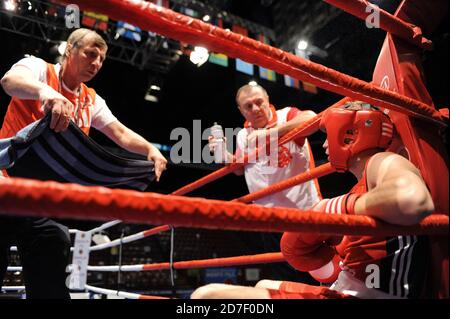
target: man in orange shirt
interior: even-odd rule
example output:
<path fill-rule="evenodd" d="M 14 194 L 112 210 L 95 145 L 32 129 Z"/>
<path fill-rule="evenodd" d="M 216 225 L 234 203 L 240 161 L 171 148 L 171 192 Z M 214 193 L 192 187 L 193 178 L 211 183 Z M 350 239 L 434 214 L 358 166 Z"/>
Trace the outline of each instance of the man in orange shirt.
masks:
<path fill-rule="evenodd" d="M 14 65 L 1 80 L 2 87 L 12 97 L 0 133 L 0 139 L 12 137 L 21 129 L 51 112 L 50 128 L 58 132 L 66 130 L 71 120 L 88 135 L 91 126 L 98 129 L 116 143 L 129 151 L 146 156 L 149 161 L 153 161 L 157 182 L 166 167 L 167 161 L 156 147 L 121 123 L 111 112 L 103 99 L 83 83 L 92 79 L 101 68 L 106 56 L 107 44 L 95 31 L 84 29 L 77 29 L 69 36 L 62 63 L 54 65 L 35 57 L 24 58 Z M 68 262 L 70 238 L 66 227 L 48 219 L 19 219 L 8 217 L 2 217 L 0 223 L 0 284 L 6 270 L 6 256 L 2 253 L 8 253 L 10 240 L 17 240 L 23 266 L 23 271 L 28 298 L 70 298 L 65 282 L 67 275 L 65 271 Z"/>

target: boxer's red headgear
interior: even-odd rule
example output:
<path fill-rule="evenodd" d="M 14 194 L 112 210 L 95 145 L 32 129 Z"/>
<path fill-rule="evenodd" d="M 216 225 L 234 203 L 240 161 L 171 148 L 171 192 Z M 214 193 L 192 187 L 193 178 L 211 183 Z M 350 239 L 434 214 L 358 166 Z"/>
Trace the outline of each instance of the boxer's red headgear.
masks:
<path fill-rule="evenodd" d="M 388 116 L 369 104 L 356 102 L 352 102 L 345 105 L 341 108 L 335 108 L 329 109 L 324 113 L 319 126 L 326 131 L 327 135 L 329 151 L 329 157 L 331 165 L 339 171 L 344 171 L 348 170 L 348 161 L 352 156 L 369 149 L 377 148 L 386 149 L 390 144 L 393 137 L 394 127 Z M 359 107 L 358 110 L 350 109 L 355 106 Z"/>

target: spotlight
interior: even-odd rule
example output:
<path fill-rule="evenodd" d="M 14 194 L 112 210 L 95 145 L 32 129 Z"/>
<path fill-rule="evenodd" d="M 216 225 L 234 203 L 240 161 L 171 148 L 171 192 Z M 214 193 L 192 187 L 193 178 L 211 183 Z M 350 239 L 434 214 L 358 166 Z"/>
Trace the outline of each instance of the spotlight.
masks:
<path fill-rule="evenodd" d="M 5 0 L 4 3 L 4 8 L 8 11 L 12 11 L 10 12 L 16 11 L 17 7 L 17 1 L 15 0 Z"/>
<path fill-rule="evenodd" d="M 54 61 L 57 63 L 61 63 L 66 49 L 67 43 L 66 41 L 61 41 L 57 43 L 50 47 L 49 52 L 54 58 Z"/>
<path fill-rule="evenodd" d="M 147 92 L 144 98 L 145 100 L 149 102 L 158 103 L 159 101 L 158 97 L 157 97 L 149 92 Z"/>
<path fill-rule="evenodd" d="M 211 19 L 212 18 L 208 15 L 205 15 L 202 20 L 205 22 L 209 22 Z"/>
<path fill-rule="evenodd" d="M 256 86 L 259 84 L 255 81 L 251 81 L 247 84 L 249 85 L 252 86 Z"/>
<path fill-rule="evenodd" d="M 163 81 L 160 77 L 154 76 L 149 79 L 149 81 L 148 88 L 144 97 L 146 101 L 154 103 L 158 103 L 160 94 L 161 94 Z"/>
<path fill-rule="evenodd" d="M 66 41 L 62 41 L 58 46 L 57 49 L 57 53 L 58 51 L 59 55 L 63 56 L 65 52 L 67 46 L 67 42 Z"/>
<path fill-rule="evenodd" d="M 308 47 L 308 42 L 304 40 L 300 40 L 298 44 L 298 49 L 301 50 L 306 50 Z"/>
<path fill-rule="evenodd" d="M 209 57 L 209 53 L 207 49 L 202 47 L 196 47 L 195 46 L 194 51 L 191 52 L 190 57 L 190 61 L 195 64 L 199 67 L 206 63 Z"/>

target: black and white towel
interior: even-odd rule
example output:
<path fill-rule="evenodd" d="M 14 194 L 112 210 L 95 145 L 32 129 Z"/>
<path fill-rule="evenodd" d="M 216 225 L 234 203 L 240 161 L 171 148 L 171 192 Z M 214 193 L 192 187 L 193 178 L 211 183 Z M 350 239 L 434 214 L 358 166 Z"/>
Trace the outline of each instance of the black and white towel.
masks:
<path fill-rule="evenodd" d="M 116 156 L 105 150 L 78 128 L 72 121 L 67 130 L 61 133 L 57 133 L 49 127 L 51 118 L 49 113 L 44 118 L 29 125 L 17 133 L 14 137 L 6 139 L 0 139 L 0 169 L 6 169 L 9 175 L 13 177 L 20 177 L 41 180 L 51 180 L 64 183 L 75 183 L 87 186 L 103 186 L 113 188 L 133 189 L 144 191 L 155 178 L 153 162 L 144 160 L 128 159 Z"/>

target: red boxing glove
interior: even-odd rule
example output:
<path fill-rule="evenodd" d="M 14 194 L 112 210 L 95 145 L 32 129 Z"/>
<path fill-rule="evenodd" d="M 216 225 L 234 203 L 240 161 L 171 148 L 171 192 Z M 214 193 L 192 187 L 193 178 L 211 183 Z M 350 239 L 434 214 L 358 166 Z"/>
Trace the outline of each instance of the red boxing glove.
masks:
<path fill-rule="evenodd" d="M 309 233 L 284 233 L 281 242 L 281 250 L 287 262 L 297 270 L 308 272 L 317 280 L 323 283 L 330 283 L 335 281 L 338 275 L 341 270 L 339 266 L 340 258 L 334 246 L 338 245 L 342 240 L 342 236 L 334 236 Z M 348 194 L 334 198 L 321 200 L 313 209 L 323 211 L 330 214 L 354 214 L 354 206 L 356 201 L 359 196 L 354 194 Z"/>
<path fill-rule="evenodd" d="M 297 270 L 307 272 L 319 269 L 330 262 L 336 254 L 336 250 L 333 246 L 338 243 L 332 241 L 334 236 L 306 233 L 297 233 L 287 232 L 284 233 L 280 244 L 283 255 L 288 263 Z"/>

